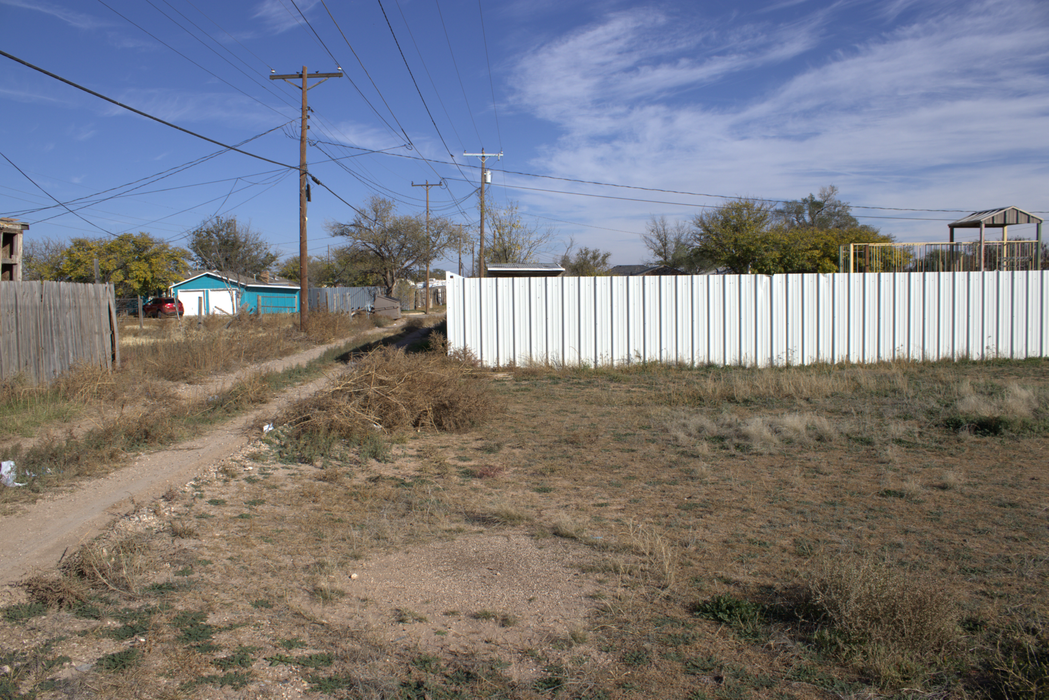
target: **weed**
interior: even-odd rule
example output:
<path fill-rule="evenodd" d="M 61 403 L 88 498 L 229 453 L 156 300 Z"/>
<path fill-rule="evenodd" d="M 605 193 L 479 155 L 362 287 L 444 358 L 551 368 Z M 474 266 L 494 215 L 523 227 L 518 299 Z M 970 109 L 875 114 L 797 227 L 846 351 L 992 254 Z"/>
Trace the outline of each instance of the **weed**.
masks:
<path fill-rule="evenodd" d="M 494 621 L 501 627 L 512 627 L 518 624 L 518 618 L 511 614 L 484 609 L 476 612 L 471 615 L 472 618 L 485 621 Z"/>
<path fill-rule="evenodd" d="M 396 622 L 402 624 L 421 623 L 428 622 L 427 617 L 409 610 L 399 608 L 394 611 L 394 618 Z"/>
<path fill-rule="evenodd" d="M 235 668 L 249 668 L 254 664 L 253 654 L 257 653 L 258 648 L 250 646 L 239 646 L 232 654 L 213 660 L 212 664 L 221 670 L 228 671 Z"/>
<path fill-rule="evenodd" d="M 37 602 L 29 603 L 15 604 L 3 608 L 3 617 L 6 621 L 14 623 L 23 623 L 28 620 L 46 614 L 48 609 L 45 604 Z"/>
<path fill-rule="evenodd" d="M 764 633 L 765 613 L 762 605 L 730 595 L 718 595 L 690 606 L 693 615 L 724 624 L 745 639 L 755 641 L 762 638 Z"/>
<path fill-rule="evenodd" d="M 118 672 L 127 670 L 136 666 L 141 662 L 141 651 L 136 648 L 131 648 L 126 650 L 116 652 L 100 657 L 96 663 L 96 667 L 102 670 L 114 672 Z"/>
<path fill-rule="evenodd" d="M 1042 615 L 1028 614 L 1024 618 L 991 633 L 991 647 L 983 670 L 987 676 L 987 682 L 994 697 L 1022 700 L 1033 700 L 1046 697 L 1049 692 L 1049 623 Z"/>
<path fill-rule="evenodd" d="M 20 584 L 32 602 L 41 603 L 50 608 L 76 608 L 82 606 L 87 598 L 88 590 L 82 581 L 64 575 L 36 575 L 24 580 Z"/>
<path fill-rule="evenodd" d="M 380 349 L 363 357 L 354 368 L 335 378 L 326 391 L 295 404 L 283 413 L 278 422 L 290 427 L 290 437 L 296 440 L 308 435 L 332 436 L 360 440 L 380 429 L 387 432 L 407 428 L 423 428 L 451 431 L 463 430 L 483 422 L 493 415 L 496 405 L 487 381 L 470 366 L 447 357 L 427 354 L 410 355 L 390 349 Z"/>
<path fill-rule="evenodd" d="M 195 538 L 199 535 L 197 531 L 192 525 L 180 520 L 172 520 L 169 525 L 169 527 L 172 537 L 176 538 L 187 539 Z"/>

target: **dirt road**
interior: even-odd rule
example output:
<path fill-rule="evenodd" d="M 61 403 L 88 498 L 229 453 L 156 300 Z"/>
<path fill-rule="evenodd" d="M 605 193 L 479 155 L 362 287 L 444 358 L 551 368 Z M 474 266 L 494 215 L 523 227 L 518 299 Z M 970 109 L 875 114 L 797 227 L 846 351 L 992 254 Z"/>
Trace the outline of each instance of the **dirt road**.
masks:
<path fill-rule="evenodd" d="M 171 487 L 180 487 L 211 466 L 240 449 L 258 435 L 251 432 L 249 427 L 276 414 L 283 405 L 317 392 L 328 379 L 321 378 L 288 390 L 273 401 L 188 442 L 159 451 L 138 455 L 129 465 L 100 478 L 79 483 L 72 489 L 51 494 L 11 516 L 0 518 L 0 531 L 3 535 L 0 553 L 0 604 L 7 595 L 3 591 L 35 571 L 54 567 L 65 554 L 102 532 L 125 514 L 162 495 Z M 241 372 L 280 371 L 305 364 L 346 341 L 336 343 L 249 368 Z M 208 392 L 234 381 L 238 375 L 228 375 L 191 388 L 195 392 Z M 423 331 L 418 331 L 398 341 L 398 345 L 411 344 Z"/>

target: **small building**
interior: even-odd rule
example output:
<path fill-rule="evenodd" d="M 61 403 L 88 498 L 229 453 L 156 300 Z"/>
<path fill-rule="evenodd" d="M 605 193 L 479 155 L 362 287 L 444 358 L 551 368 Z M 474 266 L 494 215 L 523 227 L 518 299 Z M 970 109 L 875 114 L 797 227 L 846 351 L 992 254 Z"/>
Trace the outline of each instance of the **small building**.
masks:
<path fill-rule="evenodd" d="M 664 276 L 683 275 L 685 273 L 678 269 L 663 265 L 617 265 L 610 268 L 609 275 L 614 276 Z"/>
<path fill-rule="evenodd" d="M 563 267 L 556 263 L 491 263 L 486 266 L 487 276 L 493 278 L 524 277 L 557 277 L 562 275 L 565 271 Z"/>
<path fill-rule="evenodd" d="M 300 286 L 296 283 L 264 273 L 259 278 L 240 276 L 234 273 L 219 271 L 201 271 L 184 280 L 174 284 L 170 288 L 171 296 L 177 297 L 183 304 L 186 316 L 220 313 L 231 315 L 241 311 L 252 313 L 297 313 L 299 309 Z"/>
<path fill-rule="evenodd" d="M 22 281 L 22 263 L 23 235 L 30 225 L 11 218 L 0 218 L 0 281 Z"/>

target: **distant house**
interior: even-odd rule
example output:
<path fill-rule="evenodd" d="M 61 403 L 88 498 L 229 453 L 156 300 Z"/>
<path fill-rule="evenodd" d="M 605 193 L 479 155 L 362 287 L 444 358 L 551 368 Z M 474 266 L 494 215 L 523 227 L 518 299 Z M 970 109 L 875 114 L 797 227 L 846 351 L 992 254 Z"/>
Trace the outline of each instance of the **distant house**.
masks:
<path fill-rule="evenodd" d="M 22 240 L 24 231 L 28 229 L 29 225 L 20 221 L 9 218 L 0 218 L 0 281 L 22 281 Z"/>
<path fill-rule="evenodd" d="M 565 270 L 561 265 L 554 263 L 491 263 L 486 266 L 487 277 L 495 278 L 518 277 L 554 277 L 561 276 Z"/>
<path fill-rule="evenodd" d="M 232 315 L 242 310 L 252 313 L 297 313 L 299 309 L 299 284 L 264 273 L 258 279 L 220 271 L 201 271 L 171 286 L 170 293 L 182 301 L 186 315 L 222 313 Z"/>
<path fill-rule="evenodd" d="M 656 276 L 683 275 L 685 273 L 675 268 L 659 265 L 618 265 L 612 267 L 608 273 L 612 276 Z"/>

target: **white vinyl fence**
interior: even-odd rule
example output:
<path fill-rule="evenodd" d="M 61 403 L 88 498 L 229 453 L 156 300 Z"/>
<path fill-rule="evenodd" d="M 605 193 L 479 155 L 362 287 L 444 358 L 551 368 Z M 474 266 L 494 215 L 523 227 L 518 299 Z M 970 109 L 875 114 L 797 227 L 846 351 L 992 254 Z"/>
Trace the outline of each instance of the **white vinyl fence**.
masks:
<path fill-rule="evenodd" d="M 451 350 L 468 349 L 486 366 L 544 364 L 593 366 L 642 362 L 757 366 L 822 363 L 870 363 L 903 359 L 918 360 L 1046 357 L 1049 353 L 1049 271 L 926 273 L 672 276 L 666 277 L 589 277 L 481 279 L 448 274 L 448 333 Z"/>

